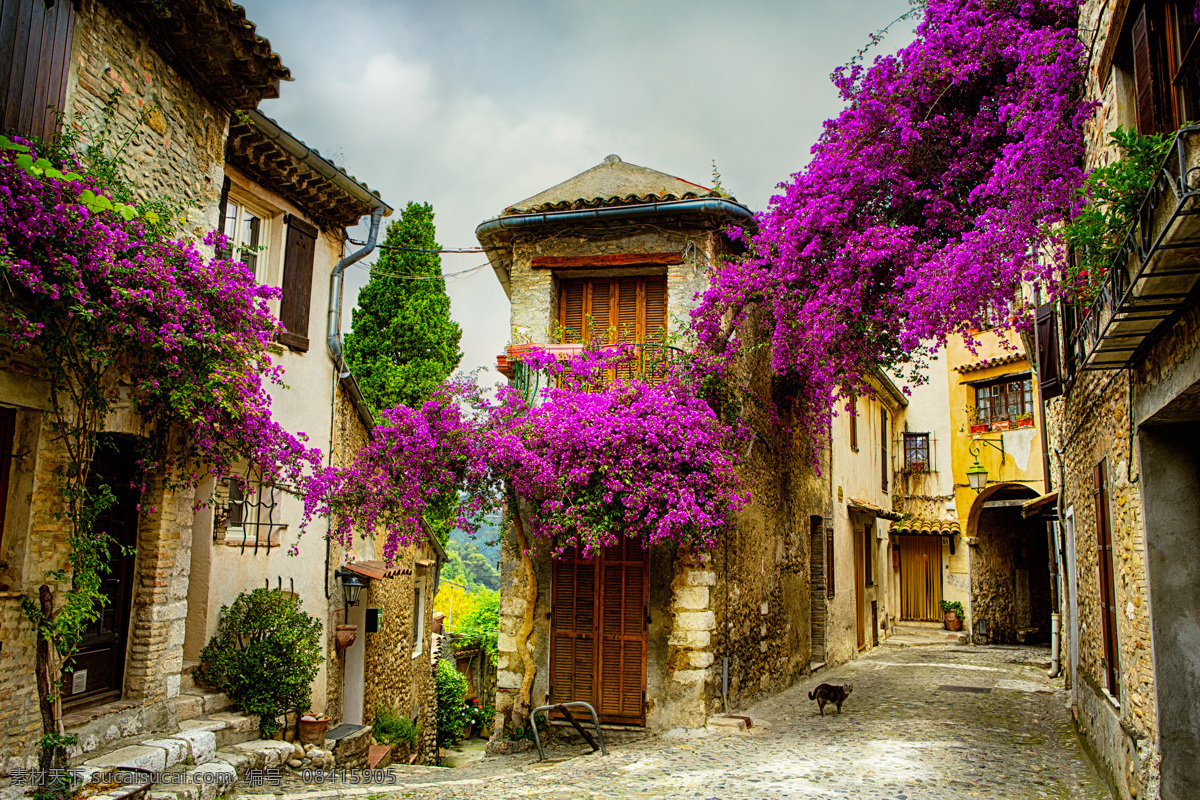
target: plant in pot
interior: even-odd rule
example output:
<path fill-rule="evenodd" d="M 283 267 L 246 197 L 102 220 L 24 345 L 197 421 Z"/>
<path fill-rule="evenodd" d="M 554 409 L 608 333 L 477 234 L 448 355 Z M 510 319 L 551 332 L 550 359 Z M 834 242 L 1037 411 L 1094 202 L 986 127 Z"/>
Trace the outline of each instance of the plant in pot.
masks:
<path fill-rule="evenodd" d="M 269 739 L 279 728 L 278 718 L 290 710 L 309 707 L 311 700 L 311 684 L 321 664 L 321 622 L 314 617 L 302 612 L 298 596 L 274 590 L 258 589 L 238 595 L 232 606 L 223 607 L 217 632 L 201 653 L 197 678 L 229 696 L 233 704 L 245 712 L 260 716 L 260 735 Z"/>
<path fill-rule="evenodd" d="M 1016 427 L 1020 428 L 1027 427 L 1032 427 L 1034 423 L 1032 412 L 1027 412 L 1016 416 Z"/>
<path fill-rule="evenodd" d="M 969 421 L 969 431 L 973 434 L 987 432 L 989 429 L 989 424 L 987 420 L 983 419 L 978 409 L 973 406 L 967 406 L 967 417 Z"/>
<path fill-rule="evenodd" d="M 942 600 L 940 604 L 941 608 L 944 613 L 944 621 L 945 629 L 952 631 L 961 631 L 963 626 L 963 620 L 965 616 L 964 610 L 960 601 L 948 601 Z"/>
<path fill-rule="evenodd" d="M 380 706 L 376 709 L 374 721 L 374 737 L 379 743 L 392 747 L 393 755 L 402 759 L 416 754 L 419 733 L 417 724 L 410 718 L 387 706 Z"/>

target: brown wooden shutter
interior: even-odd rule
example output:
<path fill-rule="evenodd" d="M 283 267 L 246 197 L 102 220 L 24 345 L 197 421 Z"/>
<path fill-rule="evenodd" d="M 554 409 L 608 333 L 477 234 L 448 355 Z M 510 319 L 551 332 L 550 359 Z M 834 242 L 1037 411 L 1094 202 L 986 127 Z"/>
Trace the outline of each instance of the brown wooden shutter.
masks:
<path fill-rule="evenodd" d="M 16 410 L 0 408 L 0 548 L 2 548 L 7 508 L 10 469 L 14 451 Z"/>
<path fill-rule="evenodd" d="M 1039 374 L 1039 387 L 1043 401 L 1062 395 L 1058 336 L 1057 315 L 1055 311 L 1055 305 L 1051 303 L 1039 306 L 1036 311 L 1037 363 Z"/>
<path fill-rule="evenodd" d="M 1063 342 L 1062 347 L 1064 356 L 1063 365 L 1064 379 L 1069 380 L 1074 377 L 1076 366 L 1076 353 L 1074 340 L 1076 328 L 1076 320 L 1077 314 L 1074 304 L 1068 300 L 1064 300 L 1062 304 L 1063 336 Z"/>
<path fill-rule="evenodd" d="M 2 131 L 15 131 L 21 135 L 47 139 L 56 132 L 58 120 L 57 112 L 63 111 L 68 77 L 76 5 L 70 0 L 49 3 L 44 0 L 0 0 L 0 85 L 6 90 L 0 108 L 3 114 Z"/>
<path fill-rule="evenodd" d="M 615 322 L 616 326 L 616 342 L 637 343 L 643 341 L 640 329 L 643 316 L 639 314 L 639 291 L 644 292 L 644 286 L 641 279 L 634 277 L 626 277 L 618 280 L 618 311 Z"/>
<path fill-rule="evenodd" d="M 1102 653 L 1105 684 L 1109 692 L 1119 700 L 1120 690 L 1117 674 L 1118 665 L 1116 624 L 1117 620 L 1115 600 L 1112 545 L 1107 493 L 1106 460 L 1102 459 L 1094 469 L 1095 520 L 1097 541 L 1098 581 L 1100 592 L 1102 628 Z"/>
<path fill-rule="evenodd" d="M 859 447 L 858 443 L 857 426 L 857 397 L 853 395 L 849 399 L 849 432 L 850 446 L 852 450 L 857 451 Z"/>
<path fill-rule="evenodd" d="M 582 342 L 584 330 L 585 304 L 585 289 L 588 282 L 580 280 L 562 280 L 560 284 L 559 316 L 560 332 L 564 342 L 573 343 Z"/>
<path fill-rule="evenodd" d="M 596 705 L 596 617 L 597 597 L 596 574 L 597 565 L 595 559 L 580 559 L 575 548 L 571 548 L 553 561 L 551 648 L 551 703 L 581 701 Z"/>
<path fill-rule="evenodd" d="M 834 528 L 826 528 L 826 556 L 827 562 L 826 569 L 827 591 L 827 596 L 832 599 L 835 595 L 835 562 L 834 539 Z"/>
<path fill-rule="evenodd" d="M 888 419 L 886 409 L 881 409 L 880 413 L 881 427 L 880 431 L 881 439 L 881 485 L 884 492 L 888 491 L 889 481 L 889 477 L 888 473 L 890 468 L 888 453 Z"/>
<path fill-rule="evenodd" d="M 1155 133 L 1157 129 L 1155 108 L 1154 85 L 1147 7 L 1143 5 L 1132 27 L 1132 35 L 1136 118 L 1138 132 L 1144 135 Z"/>
<path fill-rule="evenodd" d="M 647 574 L 646 553 L 639 543 L 623 539 L 618 545 L 606 547 L 602 558 L 600 664 L 600 704 L 598 711 L 605 719 L 643 724 L 646 652 Z"/>
<path fill-rule="evenodd" d="M 587 338 L 594 346 L 601 346 L 611 342 L 611 329 L 613 325 L 613 311 L 616 305 L 615 291 L 615 281 L 608 279 L 588 281 L 590 288 L 590 301 L 587 311 Z"/>
<path fill-rule="evenodd" d="M 667 327 L 667 311 L 666 276 L 660 277 L 650 277 L 645 279 L 645 299 L 644 342 L 659 343 L 666 341 Z"/>
<path fill-rule="evenodd" d="M 280 320 L 286 330 L 279 337 L 281 342 L 291 348 L 303 352 L 309 349 L 309 320 L 317 228 L 289 214 L 287 221 L 287 229 L 280 310 Z"/>

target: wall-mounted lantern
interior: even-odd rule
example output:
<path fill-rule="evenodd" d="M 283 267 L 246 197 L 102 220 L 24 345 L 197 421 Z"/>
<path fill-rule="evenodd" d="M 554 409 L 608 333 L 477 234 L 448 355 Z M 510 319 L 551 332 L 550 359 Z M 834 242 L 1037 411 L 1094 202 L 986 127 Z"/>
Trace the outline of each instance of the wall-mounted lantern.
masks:
<path fill-rule="evenodd" d="M 967 475 L 969 486 L 978 493 L 987 487 L 988 471 L 979 461 L 980 451 L 980 444 L 986 444 L 1001 452 L 1001 463 L 1003 464 L 1005 451 L 1003 445 L 1003 438 L 1001 437 L 998 443 L 993 440 L 980 437 L 973 437 L 968 451 L 976 458 L 972 466 L 968 468 Z"/>
<path fill-rule="evenodd" d="M 341 583 L 345 608 L 349 609 L 357 604 L 362 589 L 367 586 L 367 581 L 360 575 L 350 570 L 336 570 L 335 575 Z"/>

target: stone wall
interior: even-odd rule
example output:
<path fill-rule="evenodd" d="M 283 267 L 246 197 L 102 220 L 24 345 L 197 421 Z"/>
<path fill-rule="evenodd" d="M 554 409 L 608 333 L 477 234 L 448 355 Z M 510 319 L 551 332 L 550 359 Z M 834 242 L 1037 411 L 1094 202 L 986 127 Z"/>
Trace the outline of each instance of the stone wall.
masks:
<path fill-rule="evenodd" d="M 1044 525 L 1040 522 L 1023 519 L 1019 506 L 983 510 L 976 529 L 976 544 L 971 546 L 971 600 L 973 628 L 977 643 L 1006 644 L 1048 642 L 1049 600 L 1048 554 Z M 986 621 L 987 635 L 979 637 L 978 622 Z"/>
<path fill-rule="evenodd" d="M 90 143 L 105 126 L 106 106 L 117 92 L 108 140 L 114 146 L 133 132 L 122 154 L 126 179 L 136 185 L 139 199 L 164 199 L 180 205 L 186 217 L 184 234 L 196 240 L 218 227 L 218 205 L 222 186 L 228 113 L 202 94 L 184 77 L 171 67 L 154 48 L 158 42 L 146 34 L 137 18 L 109 3 L 95 0 L 81 4 L 76 19 L 71 73 L 68 85 L 67 122 L 81 134 L 82 143 Z"/>

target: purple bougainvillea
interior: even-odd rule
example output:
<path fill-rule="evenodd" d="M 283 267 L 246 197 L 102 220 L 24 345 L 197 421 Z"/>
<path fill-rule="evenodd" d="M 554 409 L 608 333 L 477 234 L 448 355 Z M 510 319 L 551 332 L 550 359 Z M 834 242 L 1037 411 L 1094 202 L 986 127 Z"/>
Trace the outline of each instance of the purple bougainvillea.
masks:
<path fill-rule="evenodd" d="M 1052 284 L 1057 243 L 1053 226 L 1069 218 L 1080 203 L 1082 126 L 1092 107 L 1082 99 L 1083 48 L 1076 36 L 1076 0 L 927 0 L 914 42 L 894 55 L 876 58 L 872 65 L 839 69 L 833 77 L 848 107 L 826 125 L 808 166 L 791 177 L 758 220 L 758 232 L 745 238 L 750 253 L 725 265 L 715 276 L 693 319 L 700 342 L 723 356 L 735 353 L 751 325 L 763 326 L 752 335 L 769 339 L 774 370 L 798 378 L 810 429 L 815 434 L 827 427 L 831 398 L 863 387 L 868 370 L 898 366 L 959 331 L 983 325 L 988 314 L 1010 306 L 1021 280 Z"/>

